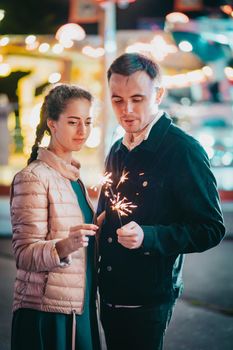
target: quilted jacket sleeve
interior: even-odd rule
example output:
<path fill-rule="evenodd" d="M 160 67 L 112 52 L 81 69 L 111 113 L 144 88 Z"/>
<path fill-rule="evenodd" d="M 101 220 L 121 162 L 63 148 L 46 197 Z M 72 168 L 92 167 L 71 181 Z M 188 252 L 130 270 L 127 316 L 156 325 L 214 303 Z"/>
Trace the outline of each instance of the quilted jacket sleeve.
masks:
<path fill-rule="evenodd" d="M 47 190 L 45 184 L 34 174 L 24 170 L 16 175 L 11 186 L 11 199 L 10 203 L 11 211 L 11 219 L 13 234 L 13 238 L 12 242 L 13 246 L 13 251 L 15 256 L 17 268 L 23 269 L 29 271 L 48 271 L 56 267 L 62 266 L 65 264 L 61 262 L 55 247 L 56 240 L 46 240 L 48 233 L 48 203 Z"/>

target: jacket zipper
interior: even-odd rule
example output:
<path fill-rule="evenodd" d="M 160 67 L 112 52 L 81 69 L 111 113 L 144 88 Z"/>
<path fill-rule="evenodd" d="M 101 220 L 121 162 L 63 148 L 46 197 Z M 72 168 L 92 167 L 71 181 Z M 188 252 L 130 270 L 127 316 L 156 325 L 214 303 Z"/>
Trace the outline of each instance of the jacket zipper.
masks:
<path fill-rule="evenodd" d="M 84 264 L 85 268 L 84 279 L 84 296 L 83 303 L 81 311 L 82 314 L 84 311 L 85 300 L 86 290 L 86 284 L 87 275 L 86 277 L 87 265 L 87 248 L 84 248 Z M 94 213 L 93 209 L 90 205 L 89 200 L 88 202 L 87 197 L 85 192 L 85 188 L 81 180 L 78 179 L 77 181 L 80 185 L 80 187 L 87 202 L 92 212 L 93 213 Z M 84 217 L 82 211 L 81 212 L 83 219 L 84 224 L 85 222 Z"/>
<path fill-rule="evenodd" d="M 74 308 L 72 311 L 72 350 L 75 350 L 75 346 L 76 334 L 76 311 Z"/>

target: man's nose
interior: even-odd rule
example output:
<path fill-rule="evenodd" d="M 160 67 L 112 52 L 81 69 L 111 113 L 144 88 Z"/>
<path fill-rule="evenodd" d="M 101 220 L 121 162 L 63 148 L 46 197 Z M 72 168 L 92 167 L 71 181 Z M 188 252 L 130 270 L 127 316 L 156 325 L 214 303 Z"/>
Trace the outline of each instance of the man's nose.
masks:
<path fill-rule="evenodd" d="M 133 105 L 131 101 L 127 101 L 125 104 L 124 109 L 125 109 L 125 113 L 132 113 L 133 111 Z"/>

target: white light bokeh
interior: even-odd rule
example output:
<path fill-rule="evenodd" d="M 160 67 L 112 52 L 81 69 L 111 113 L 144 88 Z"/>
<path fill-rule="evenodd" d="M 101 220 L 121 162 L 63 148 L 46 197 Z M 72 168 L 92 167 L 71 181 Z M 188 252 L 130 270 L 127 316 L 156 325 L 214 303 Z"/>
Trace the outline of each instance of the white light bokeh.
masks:
<path fill-rule="evenodd" d="M 190 52 L 194 49 L 193 48 L 192 44 L 188 41 L 181 41 L 178 46 L 179 46 L 180 50 L 184 52 Z"/>
<path fill-rule="evenodd" d="M 86 142 L 86 146 L 90 148 L 95 148 L 99 146 L 101 141 L 101 130 L 99 126 L 97 126 L 92 128 L 90 135 L 87 140 Z"/>
<path fill-rule="evenodd" d="M 60 81 L 61 77 L 61 74 L 59 72 L 55 72 L 50 74 L 48 79 L 49 83 L 54 84 Z"/>

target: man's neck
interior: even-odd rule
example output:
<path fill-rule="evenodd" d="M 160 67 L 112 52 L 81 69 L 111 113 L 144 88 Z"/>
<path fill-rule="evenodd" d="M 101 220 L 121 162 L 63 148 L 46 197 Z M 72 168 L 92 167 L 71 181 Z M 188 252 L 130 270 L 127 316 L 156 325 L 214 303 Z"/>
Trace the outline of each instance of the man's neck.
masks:
<path fill-rule="evenodd" d="M 145 131 L 149 125 L 152 121 L 151 122 L 147 124 L 144 128 L 134 133 L 126 133 L 127 135 L 128 140 L 133 143 L 136 138 L 140 137 L 140 135 L 142 135 Z"/>
<path fill-rule="evenodd" d="M 160 118 L 163 114 L 164 113 L 163 111 L 159 111 L 154 117 L 143 129 L 138 132 L 134 133 L 126 133 L 123 139 L 123 144 L 130 150 L 131 150 L 137 146 L 142 142 L 147 139 L 151 130 L 151 129 L 154 125 Z"/>

